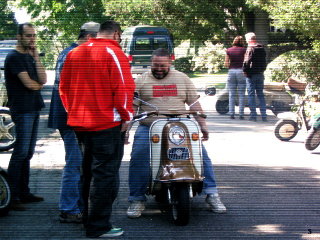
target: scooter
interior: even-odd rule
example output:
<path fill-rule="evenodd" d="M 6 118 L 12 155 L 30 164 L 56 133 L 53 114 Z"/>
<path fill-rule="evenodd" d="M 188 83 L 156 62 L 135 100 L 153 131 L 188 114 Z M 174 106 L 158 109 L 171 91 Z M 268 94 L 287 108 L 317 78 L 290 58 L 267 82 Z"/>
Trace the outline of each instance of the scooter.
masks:
<path fill-rule="evenodd" d="M 267 109 L 269 109 L 276 115 L 281 112 L 290 111 L 291 107 L 290 105 L 293 104 L 294 100 L 292 96 L 286 91 L 284 84 L 280 83 L 265 83 L 264 88 L 264 93 L 266 104 Z M 227 114 L 229 111 L 229 91 L 226 83 L 225 88 L 220 91 L 215 98 L 217 99 L 215 107 L 217 112 L 220 114 Z M 238 94 L 235 98 L 235 106 L 239 106 Z M 245 95 L 245 106 L 248 107 L 248 97 L 249 96 Z M 256 98 L 256 102 L 259 102 L 258 98 Z M 207 91 L 208 87 L 207 89 L 204 91 Z"/>
<path fill-rule="evenodd" d="M 202 192 L 203 182 L 203 170 L 202 147 L 200 134 L 201 132 L 197 122 L 190 118 L 190 114 L 206 118 L 205 114 L 189 111 L 177 111 L 171 108 L 166 112 L 159 112 L 157 107 L 136 97 L 134 97 L 143 103 L 153 107 L 156 111 L 146 112 L 135 116 L 133 122 L 137 122 L 154 115 L 160 115 L 165 116 L 165 118 L 154 121 L 149 130 L 150 157 L 151 175 L 148 193 L 155 196 L 156 201 L 166 204 L 169 208 L 169 212 L 175 225 L 183 226 L 189 223 L 191 204 L 191 198 Z M 211 93 L 215 92 L 215 88 Z"/>
<path fill-rule="evenodd" d="M 277 116 L 280 120 L 276 124 L 274 129 L 274 133 L 277 138 L 282 141 L 288 141 L 292 139 L 297 135 L 298 131 L 304 127 L 307 132 L 311 127 L 305 111 L 305 107 L 307 100 L 308 102 L 308 97 L 300 97 L 305 95 L 306 84 L 289 78 L 288 82 L 288 86 L 293 94 L 297 94 L 301 99 L 297 109 L 295 112 L 286 112 L 278 114 Z"/>
<path fill-rule="evenodd" d="M 11 193 L 7 178 L 7 174 L 0 166 L 0 216 L 8 215 L 6 214 L 8 213 L 11 200 Z"/>
<path fill-rule="evenodd" d="M 312 119 L 310 122 L 311 128 L 308 133 L 307 140 L 306 138 L 305 145 L 306 149 L 311 151 L 316 149 L 320 144 L 320 113 L 317 113 Z"/>
<path fill-rule="evenodd" d="M 6 89 L 4 83 L 0 83 L 0 151 L 6 151 L 12 149 L 16 140 L 15 127 L 15 125 L 12 120 L 10 110 L 6 105 L 7 105 L 7 98 Z"/>

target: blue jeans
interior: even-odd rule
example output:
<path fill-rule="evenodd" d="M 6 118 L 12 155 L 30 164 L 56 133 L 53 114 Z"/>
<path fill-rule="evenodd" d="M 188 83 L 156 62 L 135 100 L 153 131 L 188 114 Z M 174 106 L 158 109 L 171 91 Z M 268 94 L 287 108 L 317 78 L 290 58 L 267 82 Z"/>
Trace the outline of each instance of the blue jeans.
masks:
<path fill-rule="evenodd" d="M 130 164 L 129 169 L 129 184 L 130 194 L 128 200 L 131 201 L 146 201 L 146 197 L 145 194 L 149 183 L 150 177 L 150 157 L 149 134 L 149 126 L 139 125 L 135 133 L 134 140 L 132 148 Z M 204 147 L 202 147 L 204 170 L 204 183 L 203 190 L 205 194 L 212 194 L 217 193 L 217 188 L 212 163 Z"/>
<path fill-rule="evenodd" d="M 30 194 L 29 184 L 30 168 L 30 161 L 33 156 L 35 149 L 37 138 L 39 122 L 39 111 L 35 111 L 30 113 L 18 113 L 12 112 L 12 119 L 15 124 L 16 140 L 9 164 L 8 169 L 9 182 L 10 182 L 13 200 L 18 200 Z"/>
<path fill-rule="evenodd" d="M 262 74 L 254 74 L 249 77 L 246 78 L 247 83 L 248 95 L 248 102 L 250 110 L 250 117 L 255 118 L 256 118 L 257 114 L 256 109 L 256 101 L 255 97 L 257 96 L 259 103 L 260 111 L 261 115 L 263 118 L 267 117 L 266 110 L 266 104 L 264 95 L 263 91 L 264 87 L 264 75 Z"/>
<path fill-rule="evenodd" d="M 83 211 L 82 188 L 81 179 L 82 153 L 80 149 L 76 135 L 73 129 L 69 128 L 59 129 L 60 134 L 64 142 L 65 152 L 65 164 L 62 176 L 61 188 L 60 197 L 59 207 L 60 211 L 66 212 L 70 214 L 77 214 Z"/>
<path fill-rule="evenodd" d="M 242 116 L 244 115 L 245 100 L 246 80 L 242 69 L 229 69 L 228 74 L 228 78 L 227 82 L 229 91 L 229 111 L 230 115 L 234 115 L 235 113 L 235 107 L 236 97 L 238 94 L 239 102 L 239 115 Z"/>
<path fill-rule="evenodd" d="M 123 154 L 123 142 L 120 125 L 116 127 L 96 132 L 77 132 L 77 135 L 81 144 L 84 148 L 83 163 L 83 192 L 85 209 L 84 210 L 84 224 L 86 228 L 86 233 L 87 237 L 97 237 L 104 233 L 109 231 L 112 227 L 110 220 L 112 209 L 112 205 L 118 194 L 119 186 L 119 170 Z"/>

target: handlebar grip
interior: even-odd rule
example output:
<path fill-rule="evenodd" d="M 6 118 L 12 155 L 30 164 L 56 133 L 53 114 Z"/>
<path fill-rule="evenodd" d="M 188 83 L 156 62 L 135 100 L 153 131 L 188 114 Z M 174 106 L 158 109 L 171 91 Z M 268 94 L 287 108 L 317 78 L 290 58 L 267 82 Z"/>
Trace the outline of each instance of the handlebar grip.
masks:
<path fill-rule="evenodd" d="M 206 119 L 207 117 L 207 115 L 202 113 L 198 113 L 197 115 L 202 118 Z"/>
<path fill-rule="evenodd" d="M 142 119 L 140 118 L 145 118 L 151 115 L 157 115 L 157 112 L 153 111 L 151 112 L 145 112 L 134 116 L 133 119 L 133 120 Z"/>

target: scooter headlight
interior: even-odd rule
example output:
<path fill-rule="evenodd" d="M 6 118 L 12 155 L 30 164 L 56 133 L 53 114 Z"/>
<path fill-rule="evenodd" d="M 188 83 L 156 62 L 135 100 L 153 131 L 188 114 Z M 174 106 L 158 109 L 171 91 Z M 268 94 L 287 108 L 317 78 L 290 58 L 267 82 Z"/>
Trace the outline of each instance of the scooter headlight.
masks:
<path fill-rule="evenodd" d="M 183 128 L 182 128 L 178 126 L 176 126 L 172 127 L 169 131 L 169 138 L 170 140 L 173 144 L 178 145 L 182 144 L 185 140 L 186 136 L 186 134 Z"/>

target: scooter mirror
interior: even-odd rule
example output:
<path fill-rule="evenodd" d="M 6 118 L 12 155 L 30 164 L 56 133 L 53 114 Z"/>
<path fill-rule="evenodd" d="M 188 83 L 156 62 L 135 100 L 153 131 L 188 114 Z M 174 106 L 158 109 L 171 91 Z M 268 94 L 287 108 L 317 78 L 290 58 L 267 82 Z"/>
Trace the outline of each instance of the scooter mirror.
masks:
<path fill-rule="evenodd" d="M 214 87 L 209 87 L 205 89 L 205 94 L 209 96 L 214 96 L 216 93 L 216 88 Z"/>

